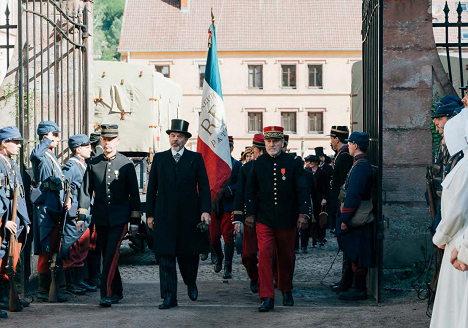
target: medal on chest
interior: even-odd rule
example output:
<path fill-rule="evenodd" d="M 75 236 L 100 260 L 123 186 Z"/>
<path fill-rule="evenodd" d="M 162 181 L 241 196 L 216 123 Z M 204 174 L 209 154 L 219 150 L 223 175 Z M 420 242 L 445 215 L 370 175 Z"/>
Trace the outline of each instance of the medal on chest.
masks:
<path fill-rule="evenodd" d="M 286 174 L 285 168 L 281 168 L 282 180 L 286 180 L 286 179 L 285 172 Z"/>
<path fill-rule="evenodd" d="M 115 176 L 115 179 L 118 180 L 119 176 L 119 170 L 115 170 L 114 172 Z"/>

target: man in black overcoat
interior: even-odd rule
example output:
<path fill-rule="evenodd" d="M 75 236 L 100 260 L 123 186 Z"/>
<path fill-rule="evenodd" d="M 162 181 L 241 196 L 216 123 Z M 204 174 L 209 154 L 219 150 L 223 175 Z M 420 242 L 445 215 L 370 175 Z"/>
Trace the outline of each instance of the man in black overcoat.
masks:
<path fill-rule="evenodd" d="M 154 230 L 154 242 L 153 251 L 159 260 L 161 298 L 165 300 L 160 304 L 159 309 L 168 309 L 177 305 L 177 288 L 176 257 L 184 283 L 187 285 L 189 299 L 195 301 L 199 295 L 196 283 L 199 261 L 199 254 L 209 252 L 209 235 L 204 231 L 210 223 L 211 197 L 209 182 L 204 162 L 201 154 L 184 148 L 187 141 L 192 135 L 187 131 L 189 123 L 183 120 L 173 119 L 171 123 L 171 129 L 166 131 L 169 135 L 171 149 L 154 155 L 151 168 L 147 196 L 147 222 L 149 227 Z"/>

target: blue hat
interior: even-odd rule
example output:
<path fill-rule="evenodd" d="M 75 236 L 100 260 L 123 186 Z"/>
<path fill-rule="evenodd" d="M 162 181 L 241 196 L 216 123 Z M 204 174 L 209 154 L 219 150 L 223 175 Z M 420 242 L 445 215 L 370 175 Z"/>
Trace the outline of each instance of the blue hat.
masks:
<path fill-rule="evenodd" d="M 23 139 L 17 127 L 11 126 L 7 126 L 7 127 L 0 129 L 0 142 L 4 140 L 7 141 L 23 141 Z"/>
<path fill-rule="evenodd" d="M 465 106 L 460 107 L 457 102 L 453 102 L 446 105 L 443 105 L 437 106 L 436 110 L 432 113 L 432 118 L 448 117 L 452 117 L 459 113 L 464 107 Z"/>
<path fill-rule="evenodd" d="M 37 130 L 37 134 L 40 135 L 44 135 L 50 133 L 48 132 L 52 132 L 56 133 L 60 132 L 58 125 L 54 122 L 50 121 L 43 121 L 39 123 Z"/>
<path fill-rule="evenodd" d="M 90 143 L 90 140 L 86 135 L 82 134 L 77 134 L 79 135 L 74 135 L 70 137 L 69 136 L 68 144 L 70 149 L 74 149 L 80 146 L 87 145 L 91 144 Z"/>
<path fill-rule="evenodd" d="M 367 133 L 363 132 L 353 132 L 350 136 L 346 141 L 357 144 L 359 146 L 368 147 L 369 145 L 369 136 Z"/>
<path fill-rule="evenodd" d="M 458 104 L 459 107 L 464 105 L 460 97 L 451 95 L 445 95 L 444 97 L 440 99 L 437 103 L 440 107 L 441 106 L 447 105 L 451 103 L 455 103 Z"/>

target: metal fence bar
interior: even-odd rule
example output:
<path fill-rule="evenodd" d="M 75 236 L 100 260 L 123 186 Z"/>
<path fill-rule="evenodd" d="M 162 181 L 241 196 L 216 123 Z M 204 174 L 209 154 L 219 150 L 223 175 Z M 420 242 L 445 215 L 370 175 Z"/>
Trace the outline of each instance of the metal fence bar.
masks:
<path fill-rule="evenodd" d="M 461 35 L 461 23 L 462 19 L 461 15 L 463 11 L 462 7 L 460 2 L 458 3 L 457 12 L 458 16 L 457 18 L 458 28 L 457 26 L 458 34 L 458 39 L 459 65 L 460 80 L 462 84 L 464 80 L 463 73 L 462 53 L 462 49 L 461 40 L 462 40 Z M 463 97 L 464 92 L 465 91 L 461 90 L 462 96 Z M 449 62 L 449 60 L 451 58 L 447 58 Z"/>

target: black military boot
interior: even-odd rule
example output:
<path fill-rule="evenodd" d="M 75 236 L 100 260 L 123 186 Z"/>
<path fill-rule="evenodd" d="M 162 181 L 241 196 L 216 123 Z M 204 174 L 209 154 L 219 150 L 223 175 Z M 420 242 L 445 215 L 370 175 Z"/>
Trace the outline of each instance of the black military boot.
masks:
<path fill-rule="evenodd" d="M 97 292 L 98 288 L 96 286 L 92 286 L 88 284 L 84 281 L 84 267 L 76 267 L 75 269 L 74 267 L 75 275 L 75 282 L 77 287 L 86 291 L 87 292 Z"/>
<path fill-rule="evenodd" d="M 84 289 L 80 288 L 76 285 L 74 268 L 69 268 L 65 270 L 64 271 L 66 282 L 66 291 L 72 294 L 73 295 L 82 295 L 86 294 Z"/>
<path fill-rule="evenodd" d="M 288 292 L 284 292 L 282 293 L 283 297 L 283 305 L 286 306 L 292 306 L 294 305 L 294 301 L 291 290 Z"/>
<path fill-rule="evenodd" d="M 337 285 L 332 286 L 331 289 L 333 292 L 338 293 L 347 291 L 352 288 L 354 274 L 352 270 L 352 265 L 348 265 L 346 261 L 343 265 L 342 273 L 342 277 L 340 281 Z"/>
<path fill-rule="evenodd" d="M 0 310 L 0 318 L 5 318 L 3 319 L 8 318 L 8 316 L 7 312 L 3 311 L 4 310 Z"/>
<path fill-rule="evenodd" d="M 221 271 L 224 258 L 221 245 L 221 242 L 216 243 L 218 244 L 212 245 L 212 246 L 216 254 L 217 259 L 215 264 L 214 269 L 215 273 L 219 273 Z"/>
<path fill-rule="evenodd" d="M 366 300 L 367 298 L 366 276 L 366 274 L 362 275 L 355 274 L 354 277 L 354 288 L 351 289 L 345 292 L 340 292 L 339 294 L 339 298 L 343 300 L 357 301 L 358 300 Z"/>
<path fill-rule="evenodd" d="M 0 280 L 0 309 L 9 309 L 9 292 L 8 287 L 9 281 L 7 280 Z"/>
<path fill-rule="evenodd" d="M 229 244 L 225 244 L 225 262 L 223 279 L 231 279 L 232 277 L 232 262 L 235 248 L 235 244 L 233 243 L 227 243 Z"/>
<path fill-rule="evenodd" d="M 210 247 L 211 262 L 212 264 L 216 264 L 217 262 L 217 255 L 212 245 Z"/>
<path fill-rule="evenodd" d="M 37 297 L 37 301 L 48 302 L 49 298 L 49 293 L 50 285 L 51 281 L 50 272 L 46 273 L 43 273 L 38 275 L 39 284 L 38 288 Z"/>
<path fill-rule="evenodd" d="M 259 312 L 268 312 L 274 308 L 274 299 L 270 298 L 263 298 L 262 301 L 262 305 L 258 308 Z"/>

